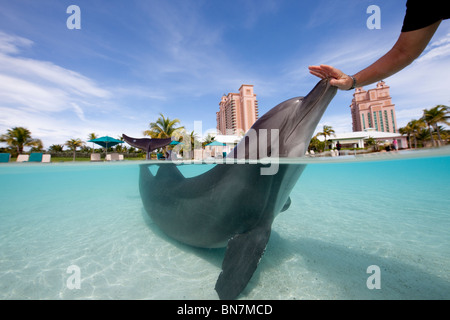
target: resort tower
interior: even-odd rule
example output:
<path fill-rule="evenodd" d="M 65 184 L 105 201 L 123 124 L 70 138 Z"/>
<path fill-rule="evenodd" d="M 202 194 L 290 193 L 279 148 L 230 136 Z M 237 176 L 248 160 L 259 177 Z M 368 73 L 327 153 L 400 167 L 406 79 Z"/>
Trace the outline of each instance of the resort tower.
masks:
<path fill-rule="evenodd" d="M 350 105 L 352 117 L 353 131 L 364 131 L 367 129 L 371 128 L 381 132 L 386 132 L 397 133 L 398 131 L 395 112 L 395 105 L 392 103 L 389 91 L 390 87 L 386 85 L 384 81 L 377 82 L 376 88 L 366 91 L 361 87 L 357 87 L 353 95 L 352 104 Z"/>
<path fill-rule="evenodd" d="M 219 104 L 219 111 L 216 113 L 217 129 L 222 135 L 233 135 L 247 132 L 258 118 L 258 102 L 256 99 L 256 95 L 253 91 L 253 85 L 247 85 L 243 84 L 239 89 L 239 93 L 228 93 L 227 95 L 223 95 Z"/>

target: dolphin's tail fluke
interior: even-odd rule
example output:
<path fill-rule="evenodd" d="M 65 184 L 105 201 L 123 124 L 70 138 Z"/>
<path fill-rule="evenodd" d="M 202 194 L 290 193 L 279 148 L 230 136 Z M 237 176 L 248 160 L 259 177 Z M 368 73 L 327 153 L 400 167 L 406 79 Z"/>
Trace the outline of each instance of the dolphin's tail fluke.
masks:
<path fill-rule="evenodd" d="M 134 147 L 137 148 L 144 150 L 147 154 L 147 158 L 148 160 L 150 156 L 150 152 L 156 149 L 164 147 L 170 144 L 172 140 L 170 139 L 172 138 L 161 139 L 151 138 L 153 139 L 147 138 L 136 138 L 130 137 L 124 134 L 122 136 L 125 142 Z"/>
<path fill-rule="evenodd" d="M 216 283 L 215 288 L 221 300 L 229 300 L 237 298 L 249 281 L 257 267 L 260 260 L 263 255 L 270 236 L 271 229 L 270 225 L 266 227 L 261 227 L 253 229 L 246 233 L 237 235 L 229 240 L 224 260 L 222 264 L 222 271 Z"/>
<path fill-rule="evenodd" d="M 162 139 L 150 138 L 136 138 L 130 137 L 124 134 L 122 136 L 127 143 L 136 148 L 139 148 L 148 152 L 168 145 L 172 142 L 171 138 Z"/>

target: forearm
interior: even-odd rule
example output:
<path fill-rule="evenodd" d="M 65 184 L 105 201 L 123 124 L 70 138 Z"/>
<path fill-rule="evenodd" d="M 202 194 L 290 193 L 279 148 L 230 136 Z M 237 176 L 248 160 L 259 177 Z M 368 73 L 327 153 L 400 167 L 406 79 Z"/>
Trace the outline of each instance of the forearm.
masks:
<path fill-rule="evenodd" d="M 409 55 L 403 52 L 394 46 L 391 50 L 378 60 L 368 67 L 355 74 L 354 76 L 356 79 L 356 83 L 358 87 L 366 86 L 379 81 L 385 79 L 401 70 L 407 66 L 411 63 L 416 59 L 416 55 Z"/>
<path fill-rule="evenodd" d="M 310 73 L 322 79 L 328 78 L 331 85 L 335 86 L 342 90 L 349 90 L 355 86 L 360 87 L 368 85 L 387 78 L 401 70 L 414 61 L 423 51 L 429 42 L 440 23 L 440 20 L 435 23 L 425 28 L 407 32 L 402 32 L 393 48 L 387 53 L 370 66 L 357 73 L 353 76 L 356 82 L 350 76 L 338 69 L 327 65 L 313 66 L 309 66 Z"/>
<path fill-rule="evenodd" d="M 357 86 L 363 86 L 371 84 L 387 78 L 403 69 L 414 61 L 424 50 L 440 23 L 439 21 L 429 26 L 415 31 L 405 32 L 400 35 L 399 38 L 391 50 L 378 60 L 368 67 L 354 75 L 356 79 Z"/>

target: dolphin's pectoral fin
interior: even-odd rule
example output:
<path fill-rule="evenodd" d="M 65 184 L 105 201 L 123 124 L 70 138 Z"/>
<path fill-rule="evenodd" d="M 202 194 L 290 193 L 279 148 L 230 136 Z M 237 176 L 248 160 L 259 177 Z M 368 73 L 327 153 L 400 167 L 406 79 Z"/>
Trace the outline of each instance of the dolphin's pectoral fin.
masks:
<path fill-rule="evenodd" d="M 289 196 L 286 202 L 281 210 L 281 212 L 284 212 L 285 211 L 290 207 L 291 203 L 291 199 Z"/>
<path fill-rule="evenodd" d="M 251 278 L 265 250 L 271 231 L 270 226 L 266 227 L 260 227 L 243 234 L 238 234 L 229 240 L 222 266 L 222 271 L 216 283 L 215 288 L 220 298 L 225 300 L 234 299 L 242 292 Z"/>

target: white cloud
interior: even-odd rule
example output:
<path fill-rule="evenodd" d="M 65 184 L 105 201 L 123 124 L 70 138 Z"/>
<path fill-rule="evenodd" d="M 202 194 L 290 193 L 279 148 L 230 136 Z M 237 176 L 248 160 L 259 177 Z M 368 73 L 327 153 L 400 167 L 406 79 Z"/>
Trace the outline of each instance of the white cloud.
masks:
<path fill-rule="evenodd" d="M 318 132 L 322 131 L 324 125 L 331 126 L 336 133 L 340 133 L 351 132 L 352 130 L 352 126 L 350 113 L 346 114 L 332 115 L 329 115 L 325 114 L 319 123 L 316 129 L 314 135 Z"/>
<path fill-rule="evenodd" d="M 428 46 L 427 50 L 425 50 L 423 54 L 416 60 L 416 63 L 420 63 L 425 62 L 429 60 L 438 58 L 442 59 L 442 58 L 450 56 L 450 33 L 448 33 L 448 34 L 441 38 L 435 41 L 431 42 Z"/>
<path fill-rule="evenodd" d="M 80 120 L 85 121 L 86 121 L 85 117 L 84 112 L 81 107 L 77 104 L 75 103 L 71 103 L 72 108 L 73 106 L 74 111 Z"/>
<path fill-rule="evenodd" d="M 27 39 L 0 32 L 0 112 L 2 116 L 0 120 L 0 133 L 4 133 L 8 129 L 15 126 L 25 126 L 32 132 L 33 137 L 43 140 L 46 147 L 55 143 L 61 143 L 85 130 L 83 128 L 88 121 L 84 108 L 94 113 L 93 107 L 98 110 L 113 96 L 111 92 L 102 88 L 92 80 L 77 72 L 59 66 L 51 62 L 32 59 L 22 57 L 22 50 L 29 48 L 34 43 Z"/>
<path fill-rule="evenodd" d="M 16 36 L 7 34 L 1 31 L 0 32 L 0 53 L 14 54 L 19 52 L 21 47 L 30 47 L 33 43 L 31 40 Z"/>

